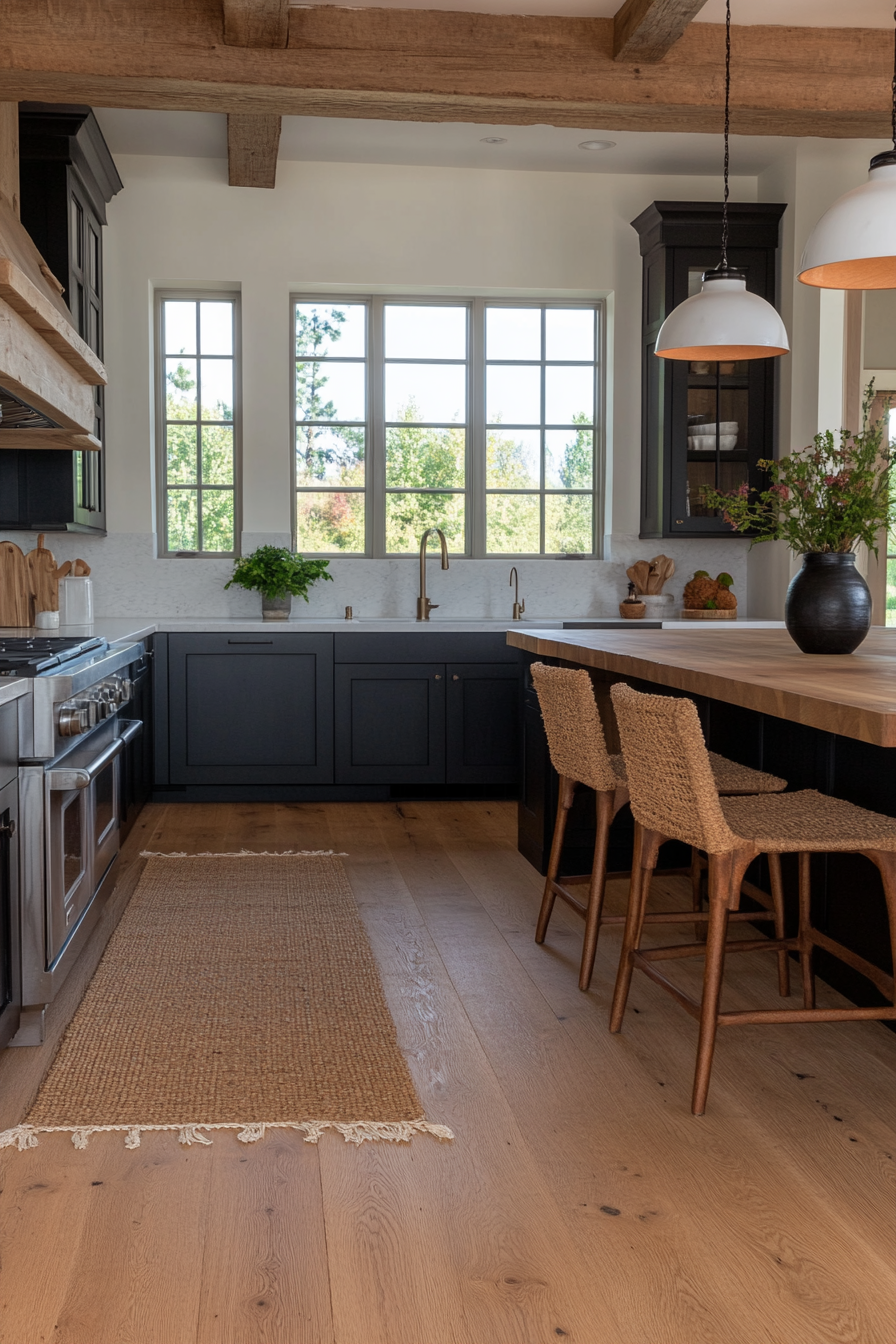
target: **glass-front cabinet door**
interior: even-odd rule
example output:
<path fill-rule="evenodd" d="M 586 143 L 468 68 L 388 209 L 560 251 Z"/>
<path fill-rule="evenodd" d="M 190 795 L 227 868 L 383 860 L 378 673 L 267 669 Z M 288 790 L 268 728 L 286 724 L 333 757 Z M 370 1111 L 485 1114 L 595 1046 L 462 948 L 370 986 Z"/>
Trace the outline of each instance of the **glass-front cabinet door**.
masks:
<path fill-rule="evenodd" d="M 758 462 L 775 456 L 775 359 L 716 362 L 660 360 L 654 353 L 656 338 L 664 319 L 674 307 L 700 291 L 703 272 L 717 266 L 720 257 L 721 207 L 715 203 L 655 203 L 633 223 L 640 233 L 644 264 L 642 370 L 642 537 L 697 535 L 721 537 L 735 535 L 717 511 L 706 507 L 701 491 L 705 485 L 727 493 L 743 486 L 762 489 L 765 479 Z M 732 206 L 729 264 L 745 270 L 747 288 L 774 303 L 776 286 L 775 253 L 782 205 Z"/>

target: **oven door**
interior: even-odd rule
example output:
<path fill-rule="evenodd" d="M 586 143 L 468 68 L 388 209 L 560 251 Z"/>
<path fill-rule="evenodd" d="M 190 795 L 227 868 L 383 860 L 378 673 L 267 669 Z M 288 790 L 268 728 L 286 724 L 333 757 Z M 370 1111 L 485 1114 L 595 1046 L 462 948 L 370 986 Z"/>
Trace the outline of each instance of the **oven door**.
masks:
<path fill-rule="evenodd" d="M 52 968 L 91 902 L 119 847 L 120 819 L 119 757 L 124 744 L 120 738 L 114 738 L 99 749 L 95 757 L 83 764 L 65 764 L 46 770 L 47 966 Z"/>

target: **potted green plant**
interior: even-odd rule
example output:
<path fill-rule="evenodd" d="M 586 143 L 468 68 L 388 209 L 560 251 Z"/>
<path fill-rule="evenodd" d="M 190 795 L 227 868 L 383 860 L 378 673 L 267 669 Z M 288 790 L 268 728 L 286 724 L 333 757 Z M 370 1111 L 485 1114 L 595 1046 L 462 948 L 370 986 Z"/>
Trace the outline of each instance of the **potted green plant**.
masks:
<path fill-rule="evenodd" d="M 808 654 L 851 653 L 867 635 L 871 619 L 871 596 L 862 574 L 855 568 L 856 548 L 862 543 L 877 556 L 879 534 L 896 525 L 896 491 L 890 491 L 889 473 L 894 454 L 887 437 L 888 413 L 870 423 L 873 383 L 866 389 L 861 432 L 839 431 L 839 447 L 830 431 L 816 436 L 812 445 L 775 461 L 763 460 L 758 463 L 771 479 L 767 489 L 758 492 L 744 484 L 728 494 L 704 486 L 701 493 L 706 506 L 721 511 L 726 522 L 739 532 L 752 532 L 751 544 L 783 539 L 793 551 L 803 555 L 803 565 L 789 585 L 785 605 L 785 625 L 799 648 Z"/>
<path fill-rule="evenodd" d="M 327 572 L 329 561 L 325 559 L 306 559 L 286 547 L 261 546 L 249 555 L 239 558 L 235 563 L 232 577 L 225 585 L 225 590 L 234 585 L 261 592 L 262 598 L 262 612 L 264 620 L 288 620 L 290 613 L 292 597 L 303 597 L 307 603 L 309 587 L 319 579 L 332 580 L 332 575 Z"/>

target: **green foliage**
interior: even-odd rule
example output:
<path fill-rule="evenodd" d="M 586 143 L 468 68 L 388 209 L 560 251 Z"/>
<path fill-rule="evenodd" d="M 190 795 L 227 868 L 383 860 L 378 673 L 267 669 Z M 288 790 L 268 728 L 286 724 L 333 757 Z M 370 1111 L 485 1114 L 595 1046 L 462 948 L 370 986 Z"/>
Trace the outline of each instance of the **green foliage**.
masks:
<path fill-rule="evenodd" d="M 167 375 L 166 409 L 167 429 L 167 547 L 172 551 L 232 552 L 234 548 L 233 424 L 197 424 L 196 382 L 188 367 L 181 361 Z M 211 410 L 215 420 L 232 421 L 233 408 L 220 402 Z M 202 486 L 227 487 L 206 490 Z"/>
<path fill-rule="evenodd" d="M 877 556 L 879 530 L 892 530 L 896 522 L 896 497 L 890 493 L 889 472 L 893 454 L 887 439 L 888 414 L 872 424 L 868 420 L 873 397 L 873 381 L 865 391 L 862 431 L 855 434 L 840 430 L 838 447 L 831 431 L 816 436 L 813 445 L 775 461 L 763 460 L 758 464 L 770 476 L 770 486 L 760 493 L 743 484 L 735 491 L 726 494 L 703 486 L 701 493 L 708 508 L 721 510 L 724 520 L 739 532 L 755 532 L 752 543 L 783 539 L 797 553 L 847 553 L 864 543 Z"/>
<path fill-rule="evenodd" d="M 716 582 L 725 587 L 730 588 L 733 586 L 734 580 L 732 576 L 726 572 L 722 572 L 716 577 Z"/>
<path fill-rule="evenodd" d="M 331 309 L 297 313 L 296 397 L 298 410 L 297 437 L 297 533 L 304 551 L 362 554 L 365 550 L 364 486 L 365 480 L 364 431 L 343 425 L 321 426 L 304 422 L 334 418 L 336 409 L 326 396 L 326 363 L 321 358 L 339 338 L 345 313 Z M 418 425 L 419 410 L 412 400 L 402 410 L 402 424 L 389 426 L 386 433 L 386 551 L 401 554 L 417 552 L 421 533 L 428 527 L 441 527 L 453 551 L 464 551 L 466 536 L 466 430 L 461 426 L 430 427 Z M 486 435 L 486 469 L 490 492 L 487 497 L 487 550 L 495 554 L 537 554 L 541 550 L 540 473 L 533 475 L 524 444 L 514 432 L 491 424 Z M 593 550 L 593 427 L 586 412 L 574 416 L 574 426 L 555 471 L 564 490 L 590 493 L 547 495 L 545 506 L 545 549 L 549 552 L 586 553 Z"/>
<path fill-rule="evenodd" d="M 249 590 L 256 590 L 269 599 L 280 599 L 290 594 L 308 601 L 307 589 L 319 579 L 332 580 L 332 576 L 327 572 L 329 561 L 325 559 L 305 559 L 299 554 L 292 553 L 289 549 L 270 546 L 261 546 L 248 556 L 238 559 L 235 563 L 232 577 L 225 585 L 226 590 L 235 584 Z"/>
<path fill-rule="evenodd" d="M 696 580 L 696 578 L 710 577 L 709 572 L 705 570 L 697 570 L 693 576 Z"/>

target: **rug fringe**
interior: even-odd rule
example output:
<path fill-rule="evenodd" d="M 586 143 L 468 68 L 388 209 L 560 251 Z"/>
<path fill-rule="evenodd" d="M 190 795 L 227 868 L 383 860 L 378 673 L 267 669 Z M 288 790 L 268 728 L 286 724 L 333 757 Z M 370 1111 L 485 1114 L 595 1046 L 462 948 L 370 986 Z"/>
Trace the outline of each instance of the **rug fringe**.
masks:
<path fill-rule="evenodd" d="M 240 851 L 224 852 L 202 852 L 198 853 L 174 852 L 140 851 L 139 857 L 194 858 L 214 857 L 219 858 L 270 857 L 347 857 L 349 853 L 330 850 L 307 851 L 309 850 L 266 851 L 258 852 L 244 849 Z"/>
<path fill-rule="evenodd" d="M 422 1118 L 414 1121 L 375 1122 L 371 1121 L 345 1122 L 327 1121 L 206 1124 L 61 1126 L 33 1126 L 22 1124 L 0 1133 L 0 1149 L 16 1146 L 21 1152 L 38 1146 L 38 1133 L 70 1133 L 76 1149 L 86 1149 L 91 1134 L 107 1132 L 125 1132 L 125 1148 L 132 1149 L 139 1147 L 141 1134 L 145 1132 L 177 1132 L 179 1142 L 186 1146 L 197 1144 L 208 1146 L 213 1143 L 207 1131 L 237 1130 L 236 1138 L 243 1143 L 253 1143 L 262 1139 L 268 1130 L 285 1129 L 304 1133 L 305 1142 L 317 1144 L 325 1131 L 331 1129 L 341 1134 L 346 1142 L 357 1145 L 372 1141 L 410 1142 L 415 1134 L 428 1133 L 440 1140 L 453 1140 L 454 1134 L 448 1127 L 429 1122 Z"/>

